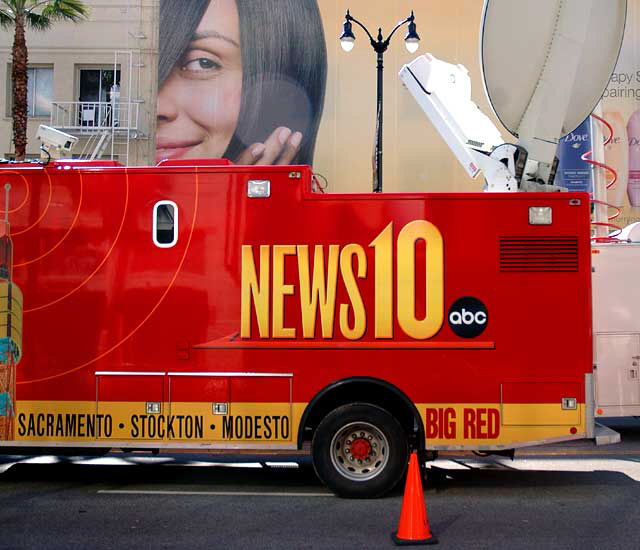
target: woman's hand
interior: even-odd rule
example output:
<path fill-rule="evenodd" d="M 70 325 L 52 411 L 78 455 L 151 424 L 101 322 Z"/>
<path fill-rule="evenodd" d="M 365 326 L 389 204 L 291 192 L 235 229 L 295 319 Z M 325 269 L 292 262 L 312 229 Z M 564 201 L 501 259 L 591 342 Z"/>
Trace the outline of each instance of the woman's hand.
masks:
<path fill-rule="evenodd" d="M 292 133 L 291 129 L 284 127 L 278 127 L 267 139 L 264 143 L 254 143 L 242 152 L 236 161 L 236 164 L 245 165 L 284 165 L 291 164 L 299 149 L 303 135 L 299 132 Z"/>

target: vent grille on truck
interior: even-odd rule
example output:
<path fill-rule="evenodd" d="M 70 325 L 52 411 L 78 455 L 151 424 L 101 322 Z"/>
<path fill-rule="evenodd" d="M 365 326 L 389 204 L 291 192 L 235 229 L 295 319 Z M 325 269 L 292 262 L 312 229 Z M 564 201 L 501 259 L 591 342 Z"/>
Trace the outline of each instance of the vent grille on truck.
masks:
<path fill-rule="evenodd" d="M 501 237 L 500 242 L 500 272 L 578 272 L 578 237 L 547 237 L 543 238 L 533 237 Z"/>

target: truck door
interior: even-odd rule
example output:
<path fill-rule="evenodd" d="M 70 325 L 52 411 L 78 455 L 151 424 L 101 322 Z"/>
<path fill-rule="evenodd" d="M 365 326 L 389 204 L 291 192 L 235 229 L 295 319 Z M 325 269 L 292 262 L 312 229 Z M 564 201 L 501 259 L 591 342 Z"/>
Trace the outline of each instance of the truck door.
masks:
<path fill-rule="evenodd" d="M 96 372 L 97 408 L 98 414 L 111 416 L 113 427 L 112 437 L 116 439 L 148 441 L 164 440 L 165 436 L 164 422 L 165 418 L 164 403 L 164 372 Z"/>
<path fill-rule="evenodd" d="M 285 443 L 292 441 L 292 374 L 288 373 L 206 372 L 200 373 L 175 373 L 169 372 L 170 415 L 173 420 L 173 429 L 169 434 L 170 439 L 176 442 L 192 439 L 202 439 L 207 442 L 220 443 L 232 442 L 264 445 Z M 188 421 L 196 427 L 190 436 Z M 186 430 L 178 431 L 181 422 L 185 425 Z"/>

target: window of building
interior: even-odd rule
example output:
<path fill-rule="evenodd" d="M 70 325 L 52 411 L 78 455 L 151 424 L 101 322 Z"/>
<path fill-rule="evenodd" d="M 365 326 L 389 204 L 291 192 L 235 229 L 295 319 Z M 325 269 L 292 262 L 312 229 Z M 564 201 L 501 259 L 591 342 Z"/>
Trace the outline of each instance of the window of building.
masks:
<path fill-rule="evenodd" d="M 41 67 L 28 67 L 28 88 L 27 92 L 28 112 L 28 117 L 49 117 L 52 109 L 53 93 L 53 66 L 45 66 Z M 11 65 L 9 65 L 8 74 L 9 98 L 7 116 L 11 116 L 13 104 L 13 87 L 11 79 Z"/>
<path fill-rule="evenodd" d="M 111 92 L 114 85 L 120 86 L 120 70 L 109 69 L 105 68 L 79 68 L 79 100 L 83 102 L 107 102 L 111 100 Z"/>
<path fill-rule="evenodd" d="M 112 110 L 114 106 L 112 102 L 116 99 L 114 92 L 120 92 L 120 84 L 121 70 L 114 70 L 112 65 L 111 68 L 78 68 L 79 99 L 81 103 L 81 126 L 107 126 L 111 124 Z"/>

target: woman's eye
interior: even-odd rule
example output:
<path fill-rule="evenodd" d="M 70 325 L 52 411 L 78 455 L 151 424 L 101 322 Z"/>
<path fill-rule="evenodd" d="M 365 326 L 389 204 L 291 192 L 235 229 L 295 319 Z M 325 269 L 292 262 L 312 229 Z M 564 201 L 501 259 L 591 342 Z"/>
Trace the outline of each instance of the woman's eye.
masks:
<path fill-rule="evenodd" d="M 208 73 L 216 70 L 220 68 L 220 64 L 209 58 L 201 57 L 189 60 L 183 63 L 180 70 L 193 74 L 200 75 L 204 73 Z"/>

